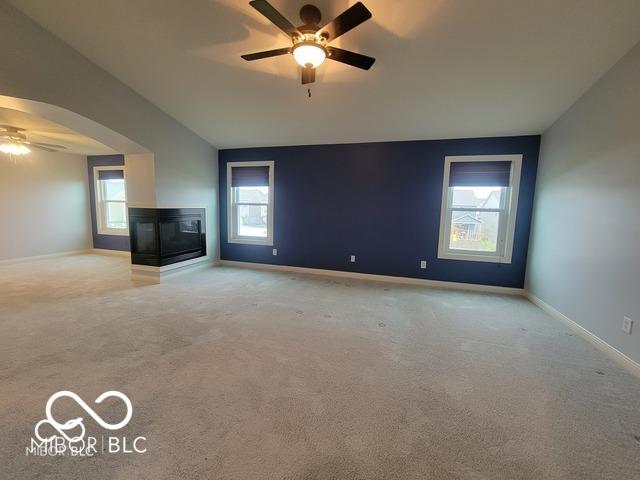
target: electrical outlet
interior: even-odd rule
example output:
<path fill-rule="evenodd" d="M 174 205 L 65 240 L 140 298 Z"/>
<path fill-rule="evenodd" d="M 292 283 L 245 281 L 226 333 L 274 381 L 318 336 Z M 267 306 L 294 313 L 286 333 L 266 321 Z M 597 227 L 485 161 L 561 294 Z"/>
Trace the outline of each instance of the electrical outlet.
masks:
<path fill-rule="evenodd" d="M 427 264 L 426 260 L 421 260 L 420 263 L 420 267 L 421 269 L 425 269 L 427 268 Z"/>
<path fill-rule="evenodd" d="M 631 318 L 627 317 L 623 317 L 623 324 L 622 328 L 625 333 L 630 334 L 632 333 L 633 325 L 633 321 Z"/>
<path fill-rule="evenodd" d="M 350 257 L 350 261 L 353 263 L 357 262 L 356 261 L 356 257 L 355 255 L 351 255 Z"/>
<path fill-rule="evenodd" d="M 277 256 L 278 252 L 277 253 L 277 248 L 273 248 L 272 252 L 273 256 Z"/>

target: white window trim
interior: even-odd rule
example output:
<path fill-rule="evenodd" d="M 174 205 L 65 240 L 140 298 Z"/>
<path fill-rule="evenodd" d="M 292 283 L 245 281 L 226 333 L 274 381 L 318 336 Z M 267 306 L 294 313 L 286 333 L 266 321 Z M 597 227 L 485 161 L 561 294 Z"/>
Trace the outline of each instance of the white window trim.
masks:
<path fill-rule="evenodd" d="M 227 162 L 227 243 L 259 245 L 273 246 L 274 203 L 274 161 L 248 161 L 244 162 Z M 260 239 L 253 237 L 233 236 L 234 228 L 232 202 L 232 168 L 243 167 L 258 167 L 265 166 L 269 167 L 269 197 L 267 207 L 267 237 Z"/>
<path fill-rule="evenodd" d="M 479 156 L 445 156 L 439 237 L 438 252 L 438 259 L 444 259 L 461 260 L 510 264 L 512 260 L 512 255 L 515 231 L 522 162 L 522 155 L 483 155 Z M 451 163 L 458 162 L 486 162 L 489 161 L 511 161 L 512 165 L 510 180 L 510 193 L 509 198 L 502 198 L 502 202 L 506 202 L 507 219 L 501 216 L 497 252 L 479 252 L 449 249 L 450 232 L 450 221 L 448 213 L 452 199 L 449 193 L 449 180 Z"/>
<path fill-rule="evenodd" d="M 125 182 L 125 205 L 128 209 L 128 205 L 126 191 L 126 170 L 124 165 L 120 165 L 116 166 L 97 166 L 93 167 L 94 187 L 95 212 L 96 218 L 97 234 L 103 235 L 129 236 L 128 221 L 127 217 L 127 227 L 123 229 L 119 229 L 109 228 L 104 225 L 104 217 L 102 207 L 103 207 L 101 197 L 99 179 L 99 171 L 122 170 Z"/>

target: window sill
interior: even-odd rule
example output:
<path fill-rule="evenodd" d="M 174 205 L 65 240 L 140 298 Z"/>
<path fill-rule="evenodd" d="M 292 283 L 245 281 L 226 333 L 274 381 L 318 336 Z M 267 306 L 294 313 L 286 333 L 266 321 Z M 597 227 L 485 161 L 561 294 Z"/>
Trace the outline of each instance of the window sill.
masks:
<path fill-rule="evenodd" d="M 266 239 L 239 238 L 238 238 L 229 238 L 226 243 L 237 244 L 257 245 L 266 246 L 273 246 L 273 240 L 268 238 Z"/>
<path fill-rule="evenodd" d="M 511 257 L 503 257 L 495 255 L 464 253 L 440 252 L 438 254 L 438 259 L 457 260 L 463 261 L 480 262 L 484 262 L 504 264 L 511 264 Z"/>
<path fill-rule="evenodd" d="M 129 230 L 127 229 L 118 230 L 112 229 L 98 229 L 97 234 L 100 235 L 121 236 L 129 236 Z"/>

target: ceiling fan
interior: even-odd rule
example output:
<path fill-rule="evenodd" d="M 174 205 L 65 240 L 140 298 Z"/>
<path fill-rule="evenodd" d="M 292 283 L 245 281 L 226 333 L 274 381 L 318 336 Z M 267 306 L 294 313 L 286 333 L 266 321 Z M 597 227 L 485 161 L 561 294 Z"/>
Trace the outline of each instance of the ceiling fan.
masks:
<path fill-rule="evenodd" d="M 250 61 L 283 55 L 292 54 L 297 63 L 302 67 L 302 84 L 314 83 L 315 79 L 315 70 L 326 58 L 360 68 L 368 71 L 375 61 L 374 58 L 328 45 L 332 41 L 369 19 L 373 14 L 359 1 L 323 27 L 318 26 L 321 20 L 321 12 L 316 6 L 308 4 L 303 6 L 300 11 L 300 17 L 303 23 L 300 27 L 295 27 L 266 0 L 253 0 L 250 4 L 291 38 L 292 46 L 250 54 L 242 55 L 243 59 Z"/>
<path fill-rule="evenodd" d="M 7 125 L 0 125 L 0 152 L 11 155 L 19 156 L 20 155 L 25 155 L 31 152 L 30 146 L 31 147 L 50 152 L 57 152 L 66 149 L 66 147 L 59 145 L 37 142 L 29 142 L 25 133 L 25 129 Z"/>

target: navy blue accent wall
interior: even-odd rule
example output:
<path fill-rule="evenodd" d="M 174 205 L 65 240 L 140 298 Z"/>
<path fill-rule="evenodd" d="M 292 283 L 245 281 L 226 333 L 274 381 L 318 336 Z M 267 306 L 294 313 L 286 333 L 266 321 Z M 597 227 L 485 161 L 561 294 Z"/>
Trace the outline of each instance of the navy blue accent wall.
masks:
<path fill-rule="evenodd" d="M 511 137 L 282 147 L 219 150 L 221 258 L 227 260 L 289 265 L 295 266 L 519 288 L 523 287 L 540 140 L 540 136 Z M 523 154 L 523 160 L 512 264 L 437 259 L 444 161 L 446 155 L 482 155 L 487 154 Z M 278 256 L 272 256 L 272 247 L 227 243 L 227 192 L 226 167 L 228 162 L 274 160 L 274 248 L 278 248 Z M 427 270 L 419 269 L 419 260 L 428 260 Z M 356 264 L 348 261 L 351 254 L 357 257 Z"/>
<path fill-rule="evenodd" d="M 130 251 L 130 242 L 128 236 L 111 235 L 102 235 L 97 233 L 97 224 L 95 204 L 95 189 L 93 171 L 93 167 L 98 166 L 124 166 L 124 155 L 97 155 L 97 156 L 87 156 L 89 189 L 90 197 L 90 204 L 92 227 L 93 243 L 93 247 L 103 249 L 126 251 Z"/>

